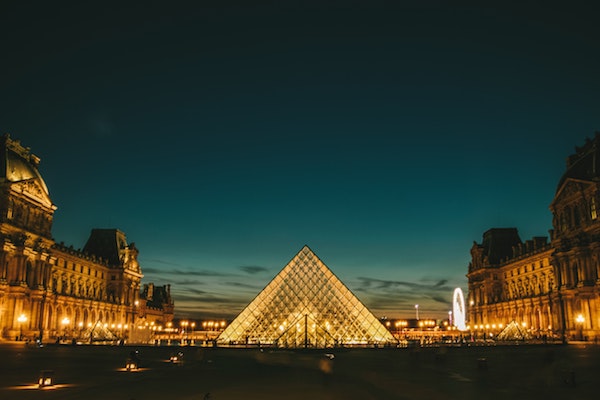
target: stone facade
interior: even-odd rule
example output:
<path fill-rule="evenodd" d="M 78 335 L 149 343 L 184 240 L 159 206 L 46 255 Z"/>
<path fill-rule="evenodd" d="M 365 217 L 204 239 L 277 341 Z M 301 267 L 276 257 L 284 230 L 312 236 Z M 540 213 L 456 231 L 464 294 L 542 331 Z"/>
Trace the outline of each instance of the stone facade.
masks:
<path fill-rule="evenodd" d="M 560 180 L 550 208 L 553 215 L 553 227 L 550 231 L 550 242 L 544 237 L 537 237 L 522 243 L 515 228 L 492 229 L 484 233 L 482 244 L 474 243 L 471 251 L 472 258 L 467 276 L 469 282 L 468 311 L 471 329 L 493 333 L 509 322 L 516 321 L 537 336 L 558 336 L 564 339 L 577 340 L 599 340 L 600 336 L 600 222 L 597 206 L 600 201 L 600 134 L 596 133 L 593 140 L 588 139 L 584 145 L 568 158 L 566 172 Z"/>
<path fill-rule="evenodd" d="M 0 332 L 3 338 L 54 340 L 58 338 L 82 339 L 95 337 L 94 331 L 99 327 L 119 338 L 128 338 L 137 323 L 144 320 L 141 313 L 146 307 L 146 300 L 140 293 L 142 274 L 137 258 L 138 251 L 134 243 L 128 244 L 124 233 L 116 229 L 93 229 L 83 250 L 77 250 L 55 242 L 51 235 L 52 220 L 56 207 L 51 201 L 47 187 L 38 171 L 40 159 L 32 154 L 18 142 L 5 135 L 0 140 Z M 173 303 L 169 290 L 160 306 L 153 302 L 154 321 L 165 323 L 173 319 Z"/>

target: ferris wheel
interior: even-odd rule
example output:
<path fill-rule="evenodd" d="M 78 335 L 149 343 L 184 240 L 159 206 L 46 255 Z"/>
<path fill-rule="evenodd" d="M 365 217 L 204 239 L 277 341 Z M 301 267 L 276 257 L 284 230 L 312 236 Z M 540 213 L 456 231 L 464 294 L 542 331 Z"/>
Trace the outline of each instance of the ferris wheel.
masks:
<path fill-rule="evenodd" d="M 465 319 L 466 319 L 465 305 L 463 293 L 459 287 L 454 290 L 453 301 L 453 317 L 454 321 L 453 322 L 457 329 L 462 331 L 466 329 Z"/>

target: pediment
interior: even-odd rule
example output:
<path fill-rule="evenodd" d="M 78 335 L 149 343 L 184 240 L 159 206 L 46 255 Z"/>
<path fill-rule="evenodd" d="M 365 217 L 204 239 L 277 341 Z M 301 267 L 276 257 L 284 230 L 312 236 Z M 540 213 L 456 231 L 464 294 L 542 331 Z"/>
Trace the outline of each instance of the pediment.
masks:
<path fill-rule="evenodd" d="M 23 195 L 41 204 L 46 207 L 51 208 L 56 208 L 53 204 L 50 198 L 43 185 L 35 178 L 30 179 L 12 183 L 11 188 L 13 191 Z"/>
<path fill-rule="evenodd" d="M 567 178 L 563 183 L 557 191 L 553 201 L 552 200 L 552 205 L 565 201 L 569 201 L 578 196 L 583 196 L 583 194 L 587 189 L 595 184 L 595 182 L 571 178 Z"/>

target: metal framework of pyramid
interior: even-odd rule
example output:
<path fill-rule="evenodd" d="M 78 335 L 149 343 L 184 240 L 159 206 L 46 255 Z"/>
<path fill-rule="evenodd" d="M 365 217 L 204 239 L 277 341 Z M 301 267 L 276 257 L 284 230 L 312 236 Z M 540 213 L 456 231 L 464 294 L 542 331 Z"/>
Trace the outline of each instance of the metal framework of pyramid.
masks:
<path fill-rule="evenodd" d="M 263 345 L 294 348 L 306 347 L 321 348 L 350 345 L 380 345 L 395 344 L 396 340 L 386 328 L 354 295 L 311 250 L 308 246 L 304 246 L 300 251 L 250 303 L 220 335 L 217 340 L 218 345 Z"/>
<path fill-rule="evenodd" d="M 505 340 L 509 341 L 516 340 L 527 340 L 532 339 L 532 337 L 527 330 L 522 327 L 515 321 L 512 321 L 497 335 L 496 340 L 502 341 Z"/>

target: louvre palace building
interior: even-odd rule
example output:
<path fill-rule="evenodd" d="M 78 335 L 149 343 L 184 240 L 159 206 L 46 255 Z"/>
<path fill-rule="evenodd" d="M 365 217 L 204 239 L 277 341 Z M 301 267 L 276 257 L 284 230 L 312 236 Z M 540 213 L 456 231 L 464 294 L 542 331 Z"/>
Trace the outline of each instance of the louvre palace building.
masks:
<path fill-rule="evenodd" d="M 471 249 L 472 258 L 468 270 L 468 312 L 470 329 L 481 336 L 493 336 L 509 323 L 514 322 L 527 329 L 533 337 L 559 337 L 565 340 L 600 340 L 600 222 L 598 206 L 600 202 L 600 133 L 596 133 L 594 139 L 588 139 L 584 145 L 575 149 L 575 153 L 567 158 L 566 171 L 559 181 L 550 208 L 553 218 L 553 227 L 549 231 L 551 237 L 536 237 L 522 242 L 516 228 L 494 228 L 484 232 L 482 243 L 474 243 Z"/>
<path fill-rule="evenodd" d="M 133 243 L 127 243 L 125 234 L 117 229 L 93 229 L 82 251 L 55 242 L 51 233 L 54 212 L 57 208 L 50 198 L 48 189 L 38 170 L 40 159 L 17 141 L 4 134 L 0 140 L 0 333 L 3 339 L 31 340 L 35 338 L 46 341 L 61 339 L 79 340 L 122 339 L 133 340 L 145 337 L 147 329 L 167 323 L 173 319 L 173 304 L 169 286 L 141 285 L 142 273 L 138 260 L 138 250 Z"/>

